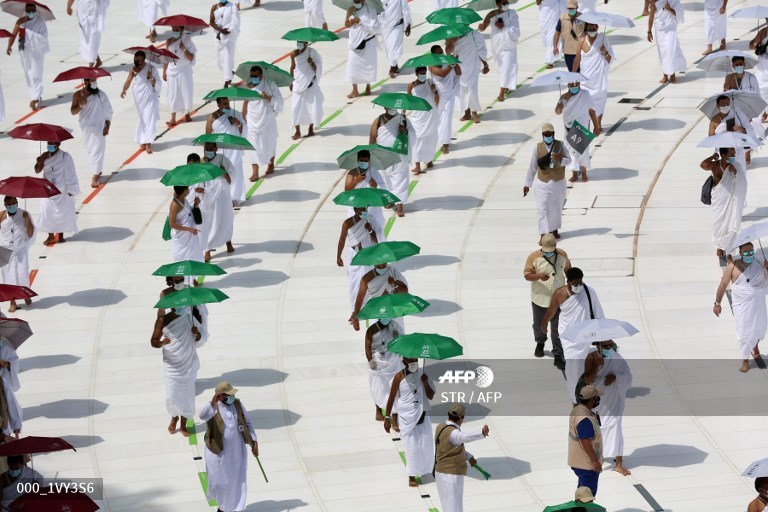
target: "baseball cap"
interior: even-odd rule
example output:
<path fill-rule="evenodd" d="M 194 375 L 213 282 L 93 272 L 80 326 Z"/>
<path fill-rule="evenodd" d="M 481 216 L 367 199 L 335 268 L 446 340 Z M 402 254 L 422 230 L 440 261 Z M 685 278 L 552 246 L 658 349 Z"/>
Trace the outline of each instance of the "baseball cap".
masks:
<path fill-rule="evenodd" d="M 592 492 L 589 487 L 583 486 L 576 489 L 575 494 L 575 501 L 585 503 L 593 502 L 595 498 L 594 497 Z"/>
<path fill-rule="evenodd" d="M 234 388 L 229 382 L 225 381 L 220 381 L 216 386 L 215 390 L 215 394 L 222 394 L 233 395 L 237 393 L 238 389 Z"/>
<path fill-rule="evenodd" d="M 465 409 L 464 405 L 457 403 L 455 403 L 450 407 L 448 411 L 448 415 L 451 416 L 463 418 L 465 415 Z"/>
<path fill-rule="evenodd" d="M 576 8 L 578 7 L 578 3 L 577 0 L 567 0 L 566 6 L 570 9 Z"/>
<path fill-rule="evenodd" d="M 556 240 L 553 234 L 549 233 L 542 237 L 541 246 L 543 251 L 548 252 L 555 251 L 556 245 Z"/>
<path fill-rule="evenodd" d="M 542 125 L 542 133 L 547 132 L 553 132 L 555 131 L 554 126 L 550 123 L 546 123 Z"/>
<path fill-rule="evenodd" d="M 602 396 L 604 393 L 596 388 L 594 385 L 587 385 L 582 388 L 580 394 L 580 399 L 590 399 L 598 396 Z"/>

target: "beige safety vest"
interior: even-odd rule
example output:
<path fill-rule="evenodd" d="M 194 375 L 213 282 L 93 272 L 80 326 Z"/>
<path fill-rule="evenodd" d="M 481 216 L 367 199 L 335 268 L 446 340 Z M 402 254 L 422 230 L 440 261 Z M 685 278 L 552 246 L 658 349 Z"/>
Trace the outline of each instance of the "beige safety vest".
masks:
<path fill-rule="evenodd" d="M 603 462 L 603 448 L 602 436 L 600 426 L 594 413 L 583 404 L 579 404 L 573 408 L 570 415 L 569 422 L 568 465 L 573 468 L 592 470 L 593 466 L 591 460 L 581 445 L 576 428 L 579 423 L 585 418 L 591 420 L 595 433 L 595 437 L 590 441 L 601 465 Z"/>
<path fill-rule="evenodd" d="M 466 452 L 463 444 L 459 446 L 455 446 L 450 443 L 450 434 L 456 427 L 452 425 L 444 424 L 437 428 L 435 444 L 436 445 L 435 454 L 435 471 L 446 474 L 459 475 L 466 475 L 467 471 Z"/>
<path fill-rule="evenodd" d="M 562 181 L 565 177 L 565 166 L 561 165 L 544 169 L 538 167 L 537 174 L 538 179 L 543 182 L 556 181 Z M 552 154 L 556 154 L 564 157 L 563 142 L 555 140 L 553 143 Z M 539 142 L 537 145 L 537 159 L 540 159 L 545 156 L 548 152 L 545 142 Z M 554 159 L 552 161 L 554 164 Z"/>
<path fill-rule="evenodd" d="M 205 434 L 205 445 L 208 450 L 215 454 L 220 454 L 223 449 L 223 433 L 225 426 L 219 410 L 217 409 L 215 415 L 207 421 L 207 430 Z M 249 428 L 245 419 L 245 414 L 239 398 L 233 404 L 236 410 L 238 421 L 238 428 L 242 434 L 243 440 L 246 445 L 251 446 L 253 442 Z"/>
<path fill-rule="evenodd" d="M 563 44 L 563 53 L 567 55 L 575 55 L 579 53 L 585 30 L 585 23 L 577 18 L 583 13 L 577 11 L 577 13 L 573 20 L 571 18 L 567 13 L 562 14 L 560 20 L 561 24 L 560 39 Z M 571 29 L 577 35 L 575 39 L 571 33 Z"/>

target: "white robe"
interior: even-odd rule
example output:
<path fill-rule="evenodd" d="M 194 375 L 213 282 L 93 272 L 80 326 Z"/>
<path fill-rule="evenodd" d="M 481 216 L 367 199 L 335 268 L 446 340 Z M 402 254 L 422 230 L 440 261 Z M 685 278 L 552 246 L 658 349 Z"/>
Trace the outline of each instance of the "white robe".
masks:
<path fill-rule="evenodd" d="M 611 356 L 604 361 L 597 374 L 595 384 L 598 389 L 604 392 L 599 405 L 594 411 L 600 416 L 601 431 L 603 440 L 603 458 L 613 458 L 624 455 L 624 440 L 622 428 L 622 424 L 626 395 L 632 383 L 632 375 L 626 360 L 617 352 L 612 352 Z M 605 377 L 610 374 L 616 375 L 616 380 L 609 386 L 604 385 Z"/>
<path fill-rule="evenodd" d="M 553 64 L 556 59 L 554 52 L 554 38 L 557 24 L 561 17 L 566 11 L 566 4 L 565 0 L 543 0 L 539 7 L 539 29 L 545 49 L 545 60 L 546 64 Z M 560 51 L 562 48 L 562 39 L 558 45 Z"/>
<path fill-rule="evenodd" d="M 608 95 L 608 83 L 609 69 L 615 58 L 613 48 L 603 32 L 597 35 L 588 52 L 581 51 L 580 73 L 589 79 L 581 84 L 581 88 L 589 92 L 592 98 L 595 111 L 598 117 L 603 114 L 607 103 Z M 599 50 L 603 45 L 611 57 L 611 63 L 609 63 Z"/>
<path fill-rule="evenodd" d="M 159 99 L 162 86 L 162 81 L 156 68 L 148 62 L 145 62 L 144 66 L 138 75 L 134 76 L 132 81 L 131 88 L 137 113 L 137 125 L 134 140 L 140 144 L 151 144 L 155 138 L 156 129 L 159 118 L 159 112 L 160 106 Z M 154 88 L 147 74 L 151 74 L 155 81 Z"/>
<path fill-rule="evenodd" d="M 458 0 L 433 0 L 433 10 L 436 10 L 446 8 L 455 8 L 459 6 Z"/>
<path fill-rule="evenodd" d="M 565 338 L 564 334 L 568 327 L 577 321 L 587 320 L 591 319 L 589 304 L 586 292 L 588 288 L 591 297 L 592 309 L 595 319 L 600 319 L 605 317 L 598 295 L 594 289 L 585 284 L 584 289 L 580 294 L 573 294 L 561 304 L 559 320 L 558 331 L 562 343 L 564 356 L 566 363 L 565 375 L 569 401 L 575 404 L 575 390 L 579 379 L 584 372 L 584 360 L 589 351 L 590 346 Z"/>
<path fill-rule="evenodd" d="M 408 163 L 411 159 L 401 154 L 400 161 L 387 168 L 380 171 L 381 174 L 385 181 L 387 189 L 401 200 L 401 204 L 406 203 L 408 198 L 408 192 L 410 181 L 410 175 Z M 395 140 L 399 133 L 399 127 L 405 118 L 401 114 L 397 114 L 391 119 L 379 127 L 376 142 L 376 144 L 389 148 L 393 147 Z M 412 143 L 415 139 L 412 124 L 408 122 L 409 154 L 413 147 Z"/>
<path fill-rule="evenodd" d="M 377 236 L 379 243 L 386 241 L 386 237 L 384 236 L 383 229 L 386 223 L 384 219 L 383 207 L 369 207 L 367 210 L 369 215 L 375 219 L 376 223 L 371 225 L 373 226 Z M 379 188 L 385 189 L 386 183 L 384 179 L 378 171 L 370 167 L 366 172 L 366 177 L 355 186 L 355 189 L 370 188 L 370 181 L 372 180 L 376 183 L 376 187 Z M 347 212 L 348 218 L 355 214 L 353 207 L 348 207 Z"/>
<path fill-rule="evenodd" d="M 171 340 L 171 343 L 162 347 L 166 396 L 166 408 L 169 415 L 173 417 L 180 416 L 193 419 L 195 410 L 195 381 L 200 365 L 196 347 L 196 342 L 191 330 L 194 325 L 200 328 L 198 322 L 191 316 L 191 312 L 186 312 L 176 318 L 163 328 L 163 336 Z"/>
<path fill-rule="evenodd" d="M 662 70 L 665 75 L 671 75 L 687 69 L 687 63 L 680 44 L 677 34 L 677 25 L 684 22 L 684 9 L 680 0 L 656 0 L 656 9 L 654 23 L 655 33 L 654 35 Z M 668 3 L 675 11 L 677 16 L 674 16 L 668 11 L 662 8 Z"/>
<path fill-rule="evenodd" d="M 49 51 L 48 31 L 46 23 L 41 17 L 37 17 L 26 22 L 20 27 L 25 30 L 24 45 L 24 49 L 19 51 L 21 61 L 30 100 L 41 100 L 43 93 L 43 77 L 45 56 Z"/>
<path fill-rule="evenodd" d="M 262 80 L 259 84 L 251 89 L 261 93 L 265 93 L 272 97 L 269 101 L 262 99 L 248 101 L 246 118 L 247 126 L 247 138 L 256 150 L 250 151 L 251 163 L 265 167 L 276 154 L 278 134 L 277 116 L 282 113 L 284 101 L 280 90 L 272 81 Z"/>
<path fill-rule="evenodd" d="M 415 138 L 408 140 L 413 140 L 412 160 L 420 163 L 432 162 L 436 152 L 438 140 L 437 133 L 439 113 L 437 109 L 438 105 L 435 102 L 435 96 L 431 88 L 433 84 L 432 80 L 428 79 L 425 83 L 420 83 L 412 88 L 411 94 L 427 101 L 433 109 L 426 111 L 413 111 L 409 113 L 408 119 L 413 126 Z"/>
<path fill-rule="evenodd" d="M 343 255 L 343 260 L 348 276 L 348 293 L 351 305 L 354 309 L 355 302 L 358 292 L 360 282 L 363 276 L 373 268 L 372 266 L 358 265 L 352 265 L 351 262 L 354 257 L 360 250 L 374 245 L 373 238 L 368 232 L 366 225 L 369 222 L 375 233 L 378 227 L 375 219 L 371 217 L 372 218 L 360 219 L 347 230 L 346 244 L 346 250 Z"/>
<path fill-rule="evenodd" d="M 16 352 L 10 344 L 4 340 L 0 340 L 0 360 L 4 360 L 10 362 L 10 368 L 4 368 L 0 369 L 0 377 L 2 380 L 9 414 L 8 423 L 8 427 L 4 433 L 8 435 L 12 434 L 14 430 L 22 430 L 23 415 L 22 408 L 16 398 L 15 393 L 20 390 L 20 384 L 18 376 L 19 364 L 19 358 Z"/>
<path fill-rule="evenodd" d="M 193 234 L 187 231 L 179 230 L 171 228 L 171 257 L 173 262 L 186 261 L 184 260 L 204 261 L 204 242 L 202 233 Z M 182 207 L 176 217 L 176 223 L 185 227 L 191 227 L 200 230 L 202 225 L 195 224 L 192 212 L 192 204 L 185 200 Z M 174 202 L 179 200 L 173 198 Z"/>
<path fill-rule="evenodd" d="M 303 0 L 304 6 L 304 18 L 306 27 L 321 28 L 325 22 L 323 7 L 323 0 Z"/>
<path fill-rule="evenodd" d="M 759 341 L 764 338 L 768 324 L 768 315 L 765 296 L 768 292 L 768 272 L 764 268 L 762 262 L 756 259 L 753 263 L 747 265 L 744 271 L 731 286 L 732 294 L 732 305 L 737 337 L 741 359 L 748 360 L 752 351 Z"/>
<path fill-rule="evenodd" d="M 399 60 L 402 56 L 404 48 L 404 30 L 411 25 L 411 14 L 410 7 L 407 0 L 383 0 L 384 11 L 378 15 L 381 28 L 381 32 L 384 44 L 384 48 L 390 67 L 397 67 Z"/>
<path fill-rule="evenodd" d="M 243 150 L 221 149 L 221 155 L 231 162 L 231 172 L 228 171 L 231 179 L 230 188 L 232 199 L 236 202 L 244 202 L 246 193 L 244 180 L 243 167 Z M 248 128 L 245 121 L 240 113 L 233 109 L 228 116 L 222 116 L 213 120 L 212 127 L 212 133 L 224 133 L 237 136 L 247 136 L 247 132 Z M 229 117 L 234 117 L 242 123 L 243 129 L 242 133 L 229 121 Z"/>
<path fill-rule="evenodd" d="M 585 127 L 589 128 L 590 119 L 589 110 L 595 108 L 590 92 L 582 87 L 580 91 L 576 95 L 569 98 L 563 108 L 562 113 L 566 135 L 575 120 Z M 567 137 L 564 137 L 566 147 L 570 161 L 570 167 L 572 171 L 577 172 L 583 165 L 588 171 L 591 167 L 591 161 L 588 147 L 583 154 L 578 153 L 567 141 Z"/>
<path fill-rule="evenodd" d="M 726 168 L 719 183 L 712 188 L 711 197 L 712 223 L 713 241 L 717 247 L 729 253 L 732 251 L 732 241 L 740 230 L 743 212 L 746 205 L 746 200 L 748 184 L 745 167 L 736 160 L 733 165 L 736 169 L 736 176 Z"/>
<path fill-rule="evenodd" d="M 366 4 L 362 8 L 356 11 L 356 16 L 360 19 L 360 23 L 355 24 L 349 29 L 348 50 L 348 57 L 345 74 L 345 82 L 355 84 L 370 84 L 375 81 L 377 68 L 377 44 L 376 35 L 380 30 L 378 18 L 373 8 Z M 361 50 L 355 49 L 365 41 L 365 47 Z"/>
<path fill-rule="evenodd" d="M 83 135 L 83 142 L 89 155 L 91 163 L 91 170 L 93 175 L 101 175 L 103 171 L 106 145 L 106 138 L 103 134 L 106 121 L 111 121 L 113 116 L 113 109 L 110 101 L 106 93 L 100 90 L 97 95 L 88 95 L 87 99 L 86 106 L 81 109 L 78 115 L 79 126 Z"/>
<path fill-rule="evenodd" d="M 369 369 L 369 386 L 371 395 L 374 402 L 381 409 L 386 407 L 391 389 L 392 380 L 397 373 L 403 369 L 402 356 L 388 351 L 387 347 L 390 341 L 398 337 L 401 333 L 396 322 L 391 322 L 386 326 L 380 326 L 380 330 L 372 335 L 372 360 L 377 364 L 375 369 Z M 397 410 L 394 404 L 392 410 Z"/>
<path fill-rule="evenodd" d="M 168 0 L 138 0 L 139 14 L 139 21 L 145 24 L 148 28 L 152 29 L 154 24 L 158 19 L 167 15 L 167 12 L 170 1 Z"/>
<path fill-rule="evenodd" d="M 223 440 L 223 450 L 217 455 L 205 448 L 204 452 L 205 466 L 208 477 L 208 484 L 207 499 L 216 501 L 219 509 L 223 512 L 243 511 L 246 507 L 247 491 L 247 460 L 250 450 L 243 441 L 242 433 L 238 431 L 238 424 L 237 413 L 235 405 L 227 405 L 222 402 L 218 402 L 218 409 L 224 423 Z M 200 420 L 207 421 L 215 415 L 216 411 L 208 401 L 200 413 Z M 247 411 L 243 405 L 244 417 L 252 439 L 256 442 L 257 436 Z"/>
<path fill-rule="evenodd" d="M 80 32 L 80 54 L 83 60 L 90 63 L 96 61 L 98 56 L 101 39 L 105 26 L 106 12 L 110 5 L 110 0 L 78 0 L 77 9 L 77 15 Z"/>
<path fill-rule="evenodd" d="M 721 14 L 720 10 L 723 5 L 723 0 L 704 0 L 704 27 L 707 43 L 714 45 L 719 43 L 726 38 L 727 22 L 726 14 Z"/>
<path fill-rule="evenodd" d="M 196 56 L 197 50 L 190 36 L 185 34 L 179 39 L 168 45 L 167 49 L 179 57 L 179 59 L 168 64 L 166 72 L 168 81 L 166 93 L 167 105 L 169 109 L 172 113 L 180 113 L 187 114 L 193 109 L 194 91 L 194 84 L 193 69 L 196 62 Z M 180 48 L 182 43 L 187 50 L 194 55 L 192 61 L 188 60 Z"/>
<path fill-rule="evenodd" d="M 562 212 L 567 192 L 567 182 L 565 178 L 558 181 L 551 180 L 547 182 L 543 182 L 537 178 L 538 164 L 538 156 L 537 147 L 534 147 L 531 160 L 525 180 L 524 186 L 533 188 L 536 197 L 537 209 L 538 230 L 539 234 L 550 233 L 561 228 L 562 224 Z M 562 160 L 562 165 L 568 165 L 569 157 Z M 547 149 L 551 151 L 551 145 L 547 145 Z"/>
<path fill-rule="evenodd" d="M 760 95 L 764 100 L 768 101 L 768 53 L 758 56 L 758 64 L 753 68 L 753 72 L 758 82 Z M 768 35 L 759 43 L 762 44 L 768 44 Z"/>
<path fill-rule="evenodd" d="M 59 149 L 43 163 L 43 176 L 55 185 L 61 194 L 42 199 L 40 205 L 40 215 L 37 228 L 44 232 L 51 233 L 77 233 L 78 231 L 74 197 L 80 193 L 80 189 L 74 162 L 70 154 Z"/>
<path fill-rule="evenodd" d="M 36 239 L 36 230 L 30 215 L 30 220 L 33 224 L 33 233 L 31 237 L 27 235 L 26 221 L 23 216 L 24 211 L 20 207 L 15 215 L 11 215 L 6 212 L 5 217 L 0 223 L 0 245 L 12 251 L 10 261 L 2 267 L 2 279 L 5 284 L 30 287 L 28 251 Z"/>
<path fill-rule="evenodd" d="M 464 475 L 447 474 L 435 471 L 435 479 L 441 506 L 440 508 L 441 512 L 463 512 L 463 501 Z M 458 426 L 449 434 L 449 442 L 454 446 L 459 446 L 462 444 L 485 438 L 480 430 L 470 433 L 461 432 Z M 467 462 L 472 458 L 472 454 L 465 448 Z M 447 421 L 446 424 L 457 425 L 453 422 Z M 443 427 L 441 426 L 437 427 L 436 432 Z M 447 434 L 442 433 L 443 436 Z"/>
<path fill-rule="evenodd" d="M 510 9 L 490 19 L 491 38 L 493 53 L 500 81 L 500 87 L 509 89 L 511 91 L 515 90 L 517 86 L 518 63 L 517 56 L 517 44 L 521 33 L 520 28 L 519 16 L 515 10 L 510 8 Z M 503 23 L 503 28 L 499 29 L 495 24 L 500 18 Z"/>
<path fill-rule="evenodd" d="M 224 81 L 230 81 L 233 79 L 236 43 L 240 32 L 240 13 L 237 7 L 233 4 L 229 2 L 227 4 L 219 5 L 214 12 L 214 21 L 218 26 L 228 30 L 229 34 L 216 32 L 216 47 L 218 54 L 218 65 L 223 74 Z"/>
<path fill-rule="evenodd" d="M 405 470 L 408 476 L 419 476 L 431 473 L 434 462 L 434 440 L 429 416 L 430 404 L 420 379 L 424 369 L 420 368 L 419 372 L 407 374 L 401 381 L 396 399 L 397 405 L 398 423 L 400 430 L 400 435 L 405 454 L 406 464 Z M 416 424 L 421 417 L 422 413 L 426 413 L 422 424 Z M 436 385 L 428 378 L 429 386 L 434 390 Z"/>
<path fill-rule="evenodd" d="M 480 110 L 479 89 L 479 76 L 482 68 L 481 64 L 481 60 L 487 62 L 487 50 L 485 40 L 475 29 L 464 36 L 458 38 L 455 46 L 454 55 L 460 60 L 462 73 L 460 77 L 459 104 L 462 111 L 468 109 L 475 112 Z"/>
<path fill-rule="evenodd" d="M 452 127 L 452 123 L 455 101 L 458 95 L 460 82 L 460 77 L 453 71 L 444 77 L 433 75 L 431 76 L 438 90 L 440 98 L 438 106 L 438 145 L 451 144 Z"/>
<path fill-rule="evenodd" d="M 320 81 L 323 71 L 323 65 L 322 58 L 318 52 L 312 48 L 307 48 L 293 57 L 295 66 L 293 74 L 294 79 L 292 89 L 291 122 L 292 126 L 309 125 L 318 125 L 322 122 L 324 96 L 320 86 Z M 306 60 L 311 58 L 315 66 L 315 71 Z"/>
<path fill-rule="evenodd" d="M 202 183 L 205 190 L 203 221 L 209 224 L 206 249 L 213 250 L 231 241 L 233 232 L 234 215 L 230 185 L 222 175 L 214 180 Z M 229 173 L 232 167 L 231 163 L 218 153 L 210 163 L 221 166 Z"/>

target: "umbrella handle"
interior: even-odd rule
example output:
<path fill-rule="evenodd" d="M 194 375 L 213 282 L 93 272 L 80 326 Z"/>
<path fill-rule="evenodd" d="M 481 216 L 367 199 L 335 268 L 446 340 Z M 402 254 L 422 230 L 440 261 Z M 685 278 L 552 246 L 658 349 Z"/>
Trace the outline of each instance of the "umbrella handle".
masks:
<path fill-rule="evenodd" d="M 764 250 L 761 243 L 760 239 L 758 237 L 758 242 L 760 246 L 762 253 L 765 261 L 765 257 L 766 258 Z"/>

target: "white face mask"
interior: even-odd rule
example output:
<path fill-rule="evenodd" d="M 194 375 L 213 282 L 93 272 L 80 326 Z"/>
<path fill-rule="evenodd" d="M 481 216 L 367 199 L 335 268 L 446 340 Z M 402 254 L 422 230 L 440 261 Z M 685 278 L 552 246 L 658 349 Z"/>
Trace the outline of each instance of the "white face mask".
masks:
<path fill-rule="evenodd" d="M 175 283 L 173 286 L 175 290 L 182 290 L 186 288 L 186 284 L 183 282 L 179 282 L 181 283 Z"/>
<path fill-rule="evenodd" d="M 395 116 L 397 113 L 397 109 L 391 108 L 386 108 L 386 113 L 391 116 Z"/>
<path fill-rule="evenodd" d="M 383 268 L 374 267 L 376 274 L 381 275 L 385 273 L 387 269 L 385 268 L 387 267 Z"/>
<path fill-rule="evenodd" d="M 505 4 L 503 5 L 501 5 L 500 9 L 503 13 L 504 12 L 508 11 L 509 7 L 509 5 Z"/>
<path fill-rule="evenodd" d="M 584 285 L 582 284 L 578 284 L 580 285 L 571 285 L 571 289 L 574 294 L 578 294 L 582 292 L 584 288 Z"/>
<path fill-rule="evenodd" d="M 419 369 L 419 363 L 417 362 L 413 362 L 408 364 L 408 371 L 412 373 L 414 373 L 418 371 Z"/>
<path fill-rule="evenodd" d="M 598 33 L 597 31 L 591 31 L 587 32 L 590 37 L 596 37 Z"/>
<path fill-rule="evenodd" d="M 731 109 L 730 105 L 726 105 L 728 106 L 723 106 L 719 107 L 719 110 L 721 114 L 727 114 L 729 113 Z"/>

